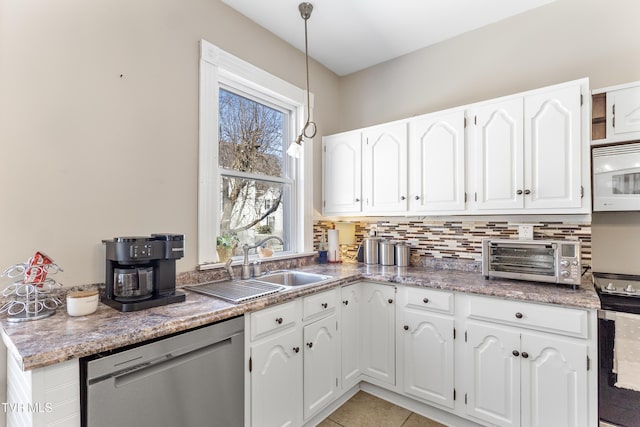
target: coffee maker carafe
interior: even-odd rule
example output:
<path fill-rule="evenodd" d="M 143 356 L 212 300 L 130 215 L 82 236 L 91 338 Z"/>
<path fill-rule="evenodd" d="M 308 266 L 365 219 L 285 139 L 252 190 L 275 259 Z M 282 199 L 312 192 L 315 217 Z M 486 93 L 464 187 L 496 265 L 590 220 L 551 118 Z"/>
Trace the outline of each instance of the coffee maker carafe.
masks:
<path fill-rule="evenodd" d="M 175 290 L 176 269 L 175 264 L 176 260 L 182 258 L 184 254 L 184 236 L 179 234 L 152 234 L 151 236 L 117 237 L 112 240 L 103 240 L 106 247 L 106 283 L 104 303 L 121 311 L 134 311 L 167 304 L 184 301 L 185 294 Z"/>

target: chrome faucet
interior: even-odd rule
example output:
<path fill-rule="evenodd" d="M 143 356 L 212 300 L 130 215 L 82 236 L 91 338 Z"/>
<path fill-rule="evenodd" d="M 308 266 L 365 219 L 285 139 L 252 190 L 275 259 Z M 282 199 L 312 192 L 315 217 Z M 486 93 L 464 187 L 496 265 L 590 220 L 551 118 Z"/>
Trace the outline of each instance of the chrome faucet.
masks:
<path fill-rule="evenodd" d="M 233 270 L 231 266 L 232 260 L 233 262 L 232 258 L 229 258 L 226 262 L 224 267 L 227 272 L 229 275 L 230 280 L 232 280 L 234 279 Z"/>
<path fill-rule="evenodd" d="M 249 246 L 248 244 L 244 244 L 242 248 L 243 250 L 243 260 L 241 276 L 242 279 L 248 279 L 251 277 L 248 253 L 250 249 L 254 249 L 260 246 L 269 240 L 274 239 L 278 241 L 283 245 L 285 244 L 281 238 L 277 236 L 268 236 L 257 243 L 253 246 Z"/>

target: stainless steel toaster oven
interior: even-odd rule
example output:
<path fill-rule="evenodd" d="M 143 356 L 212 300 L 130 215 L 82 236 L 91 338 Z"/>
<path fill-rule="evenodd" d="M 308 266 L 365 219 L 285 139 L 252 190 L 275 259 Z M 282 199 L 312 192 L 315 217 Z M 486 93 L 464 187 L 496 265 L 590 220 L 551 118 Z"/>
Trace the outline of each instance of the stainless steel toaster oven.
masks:
<path fill-rule="evenodd" d="M 581 245 L 579 241 L 559 240 L 528 240 L 484 239 L 482 253 L 482 273 L 485 278 L 493 277 L 562 284 L 579 285 L 581 278 Z"/>

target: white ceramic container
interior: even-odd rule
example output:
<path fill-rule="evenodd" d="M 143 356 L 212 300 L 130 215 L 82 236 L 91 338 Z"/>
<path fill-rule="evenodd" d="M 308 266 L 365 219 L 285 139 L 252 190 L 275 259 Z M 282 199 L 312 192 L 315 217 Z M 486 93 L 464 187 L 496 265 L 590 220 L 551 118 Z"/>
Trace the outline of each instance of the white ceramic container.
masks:
<path fill-rule="evenodd" d="M 68 293 L 66 299 L 67 312 L 71 316 L 82 316 L 94 313 L 97 309 L 99 298 L 98 290 L 88 290 L 86 291 L 73 291 Z"/>

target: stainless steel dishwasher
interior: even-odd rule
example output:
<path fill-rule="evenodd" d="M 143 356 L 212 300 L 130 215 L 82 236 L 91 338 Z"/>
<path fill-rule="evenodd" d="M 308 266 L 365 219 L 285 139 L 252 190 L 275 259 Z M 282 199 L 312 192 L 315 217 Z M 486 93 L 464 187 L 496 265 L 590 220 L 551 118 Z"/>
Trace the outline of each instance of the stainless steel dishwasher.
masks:
<path fill-rule="evenodd" d="M 82 422 L 85 427 L 114 426 L 172 426 L 212 426 L 227 427 L 244 425 L 244 337 L 244 320 L 242 316 L 232 319 L 118 352 L 83 359 L 81 364 L 83 411 Z"/>

